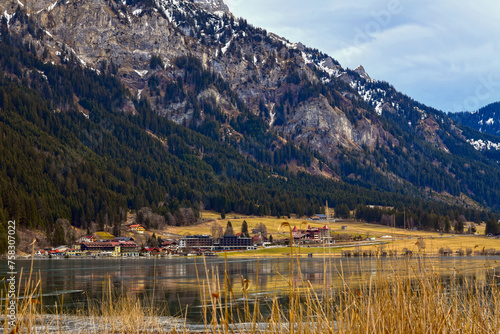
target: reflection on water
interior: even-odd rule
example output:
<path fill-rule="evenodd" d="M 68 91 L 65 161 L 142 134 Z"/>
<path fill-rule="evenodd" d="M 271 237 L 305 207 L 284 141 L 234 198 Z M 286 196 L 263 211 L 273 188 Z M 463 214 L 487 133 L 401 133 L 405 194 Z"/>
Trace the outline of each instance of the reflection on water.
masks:
<path fill-rule="evenodd" d="M 166 313 L 175 315 L 188 306 L 188 317 L 196 321 L 200 316 L 200 305 L 210 292 L 223 293 L 213 283 L 218 281 L 222 284 L 226 274 L 237 300 L 243 296 L 242 278 L 251 281 L 248 292 L 253 296 L 258 295 L 260 300 L 264 303 L 272 297 L 285 297 L 290 282 L 300 287 L 304 281 L 308 281 L 317 289 L 342 286 L 345 282 L 349 284 L 366 284 L 372 276 L 382 273 L 389 275 L 396 273 L 405 275 L 409 271 L 420 271 L 425 270 L 440 275 L 445 283 L 459 278 L 468 282 L 499 283 L 498 279 L 495 275 L 500 271 L 500 257 L 440 257 L 419 259 L 371 258 L 335 258 L 331 259 L 307 258 L 300 259 L 300 265 L 294 264 L 293 280 L 289 280 L 292 267 L 290 259 L 230 259 L 226 262 L 221 258 L 204 258 L 122 259 L 70 259 L 34 260 L 33 265 L 33 275 L 41 279 L 43 303 L 49 307 L 63 304 L 69 310 L 84 306 L 89 300 L 100 301 L 105 293 L 111 290 L 115 295 L 130 295 L 146 301 L 160 309 L 167 309 Z M 16 263 L 18 272 L 24 271 L 20 292 L 32 265 L 30 260 L 20 260 Z M 2 262 L 0 279 L 6 277 L 7 264 Z"/>

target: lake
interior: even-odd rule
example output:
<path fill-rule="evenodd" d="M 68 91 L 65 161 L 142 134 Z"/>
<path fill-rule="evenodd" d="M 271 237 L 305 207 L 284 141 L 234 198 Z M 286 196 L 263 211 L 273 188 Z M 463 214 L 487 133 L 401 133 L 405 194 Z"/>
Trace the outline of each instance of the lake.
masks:
<path fill-rule="evenodd" d="M 188 306 L 187 317 L 191 322 L 199 322 L 201 318 L 201 307 L 203 300 L 213 292 L 223 294 L 214 282 L 223 282 L 225 273 L 227 274 L 237 301 L 244 293 L 242 278 L 249 284 L 248 293 L 253 300 L 257 296 L 260 303 L 265 304 L 271 301 L 273 297 L 286 298 L 289 283 L 300 285 L 299 277 L 311 283 L 320 292 L 323 286 L 341 286 L 345 280 L 352 284 L 366 284 L 371 277 L 383 271 L 389 274 L 395 271 L 403 274 L 409 270 L 426 270 L 438 272 L 444 281 L 459 277 L 467 278 L 471 282 L 477 281 L 500 282 L 496 276 L 500 270 L 500 257 L 466 257 L 404 258 L 300 258 L 300 266 L 295 263 L 293 280 L 289 280 L 291 271 L 291 260 L 283 258 L 268 258 L 259 260 L 255 258 L 228 258 L 227 262 L 221 257 L 200 258 L 190 257 L 118 259 L 109 258 L 99 259 L 41 259 L 16 261 L 18 272 L 24 271 L 20 287 L 22 292 L 33 263 L 33 276 L 41 279 L 42 300 L 44 305 L 50 309 L 63 306 L 67 312 L 84 307 L 90 301 L 100 301 L 105 293 L 111 291 L 116 295 L 126 295 L 135 296 L 158 309 L 162 315 L 177 315 Z M 0 278 L 5 279 L 7 271 L 6 261 L 2 261 Z M 3 283 L 1 289 L 6 289 Z M 296 274 L 300 270 L 301 275 Z"/>

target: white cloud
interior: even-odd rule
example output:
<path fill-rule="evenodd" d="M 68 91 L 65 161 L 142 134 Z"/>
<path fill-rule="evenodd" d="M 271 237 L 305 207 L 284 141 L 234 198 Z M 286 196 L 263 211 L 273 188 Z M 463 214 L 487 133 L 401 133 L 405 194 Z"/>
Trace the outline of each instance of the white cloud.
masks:
<path fill-rule="evenodd" d="M 496 18 L 500 10 L 500 3 L 493 0 L 482 0 L 465 2 L 446 0 L 424 0 L 420 1 L 404 0 L 390 0 L 384 1 L 362 0 L 347 2 L 328 0 L 305 1 L 293 0 L 225 0 L 235 15 L 245 17 L 251 23 L 276 33 L 294 42 L 300 41 L 309 46 L 320 49 L 338 59 L 344 67 L 354 68 L 361 63 L 372 77 L 390 82 L 403 92 L 424 103 L 445 110 L 455 111 L 467 99 L 471 100 L 487 77 L 500 72 L 500 21 Z M 500 100 L 500 84 L 499 87 L 489 87 L 490 94 L 481 94 L 480 105 Z"/>

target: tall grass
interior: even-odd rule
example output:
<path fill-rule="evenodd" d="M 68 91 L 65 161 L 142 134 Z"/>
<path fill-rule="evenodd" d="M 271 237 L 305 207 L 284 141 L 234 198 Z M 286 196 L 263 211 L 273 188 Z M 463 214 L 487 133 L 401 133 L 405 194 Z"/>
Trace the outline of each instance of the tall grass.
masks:
<path fill-rule="evenodd" d="M 343 273 L 342 267 L 336 269 L 327 257 L 324 261 L 324 278 L 332 271 L 336 271 L 335 279 L 340 285 L 325 279 L 321 287 L 313 287 L 301 272 L 300 257 L 294 255 L 297 250 L 292 247 L 289 273 L 276 273 L 274 285 L 282 287 L 283 279 L 288 293 L 284 298 L 276 292 L 267 304 L 259 301 L 258 274 L 253 283 L 241 276 L 241 284 L 233 287 L 227 270 L 220 276 L 218 270 L 197 272 L 202 305 L 201 309 L 203 321 L 202 328 L 194 329 L 180 315 L 176 326 L 157 315 L 161 313 L 156 308 L 133 297 L 114 295 L 110 292 L 104 294 L 98 303 L 89 302 L 87 307 L 77 312 L 94 326 L 82 333 L 189 333 L 190 331 L 227 334 L 240 333 L 301 334 L 326 333 L 500 333 L 500 278 L 492 268 L 485 268 L 481 278 L 453 275 L 448 279 L 443 279 L 440 272 L 428 268 L 423 257 L 415 263 L 402 259 L 396 267 L 389 270 L 379 258 L 379 270 L 368 275 L 363 281 L 353 280 Z M 37 323 L 37 333 L 64 333 L 65 316 L 57 310 L 48 324 L 43 311 L 43 303 L 36 297 L 41 294 L 39 280 L 24 292 L 25 298 L 21 299 L 18 325 L 19 333 L 33 333 Z M 4 334 L 11 330 L 4 327 Z"/>
<path fill-rule="evenodd" d="M 485 269 L 485 279 L 467 278 L 463 276 L 453 276 L 445 283 L 440 273 L 426 267 L 424 258 L 418 259 L 418 266 L 411 266 L 409 261 L 402 259 L 399 263 L 399 267 L 388 271 L 379 260 L 379 270 L 362 283 L 350 281 L 342 272 L 342 268 L 336 268 L 342 284 L 334 285 L 327 281 L 323 283 L 323 288 L 313 287 L 309 281 L 304 280 L 300 268 L 300 257 L 295 256 L 292 247 L 290 271 L 288 276 L 277 274 L 276 279 L 284 279 L 288 281 L 288 299 L 284 300 L 275 295 L 266 312 L 259 312 L 259 304 L 256 300 L 253 309 L 249 305 L 251 298 L 248 294 L 248 286 L 243 281 L 244 303 L 228 309 L 228 300 L 233 305 L 235 292 L 226 276 L 222 282 L 218 277 L 206 277 L 202 290 L 207 290 L 210 297 L 205 300 L 204 308 L 206 323 L 205 331 L 212 333 L 233 333 L 238 332 L 284 334 L 335 333 L 500 333 L 500 293 L 498 284 L 500 280 L 493 269 Z M 325 260 L 325 278 L 327 270 L 329 263 Z M 258 290 L 252 291 L 257 296 Z"/>

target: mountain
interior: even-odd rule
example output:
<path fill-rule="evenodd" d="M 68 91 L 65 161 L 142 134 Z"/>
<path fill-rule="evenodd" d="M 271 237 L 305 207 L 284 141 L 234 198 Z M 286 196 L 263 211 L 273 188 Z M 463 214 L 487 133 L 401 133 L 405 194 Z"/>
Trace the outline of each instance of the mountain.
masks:
<path fill-rule="evenodd" d="M 246 20 L 234 17 L 221 0 L 136 0 L 20 1 L 1 0 L 1 99 L 2 158 L 0 218 L 21 216 L 22 225 L 55 233 L 57 219 L 67 219 L 74 225 L 88 228 L 95 224 L 101 228 L 119 225 L 127 211 L 150 207 L 169 224 L 188 224 L 195 221 L 200 209 L 276 215 L 316 213 L 326 200 L 335 206 L 346 204 L 350 209 L 369 204 L 389 205 L 412 210 L 416 226 L 439 229 L 440 220 L 430 227 L 420 218 L 424 210 L 455 219 L 461 215 L 474 220 L 484 210 L 500 211 L 500 172 L 496 160 L 476 150 L 469 141 L 480 132 L 460 127 L 444 113 L 422 104 L 399 92 L 388 83 L 372 79 L 361 66 L 354 70 L 346 69 L 328 55 L 250 25 Z"/>
<path fill-rule="evenodd" d="M 488 105 L 474 112 L 465 112 L 449 113 L 448 116 L 465 127 L 468 127 L 467 134 L 468 141 L 475 149 L 480 151 L 487 156 L 496 161 L 500 161 L 500 102 L 496 102 Z M 471 131 L 472 129 L 476 131 Z"/>
<path fill-rule="evenodd" d="M 449 113 L 450 117 L 461 124 L 472 128 L 480 132 L 487 133 L 496 136 L 500 136 L 500 102 L 496 102 L 488 105 L 474 112 L 465 112 Z"/>

